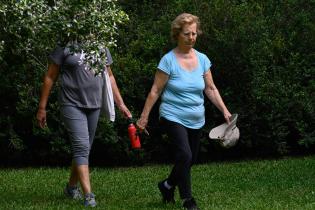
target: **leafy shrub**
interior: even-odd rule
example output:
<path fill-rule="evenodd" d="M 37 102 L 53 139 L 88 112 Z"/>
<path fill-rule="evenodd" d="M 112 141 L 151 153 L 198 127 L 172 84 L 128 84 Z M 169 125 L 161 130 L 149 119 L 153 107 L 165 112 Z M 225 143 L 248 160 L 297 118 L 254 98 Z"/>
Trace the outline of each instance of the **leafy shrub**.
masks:
<path fill-rule="evenodd" d="M 291 0 L 276 2 L 269 0 L 262 2 L 233 0 L 233 1 L 218 0 L 210 1 L 202 0 L 190 1 L 178 0 L 138 1 L 132 0 L 126 1 L 120 0 L 112 10 L 106 9 L 107 14 L 98 14 L 102 17 L 110 17 L 106 26 L 90 20 L 78 19 L 77 26 L 98 27 L 106 31 L 107 25 L 117 32 L 117 46 L 111 48 L 114 59 L 113 70 L 125 102 L 132 112 L 135 119 L 139 117 L 147 95 L 152 85 L 157 65 L 161 57 L 175 45 L 170 41 L 170 23 L 177 15 L 185 11 L 200 16 L 203 33 L 198 39 L 196 48 L 207 55 L 213 63 L 212 72 L 216 84 L 224 100 L 231 112 L 239 114 L 238 126 L 241 132 L 241 139 L 236 147 L 226 150 L 221 148 L 213 142 L 208 140 L 208 133 L 211 128 L 223 122 L 222 114 L 206 99 L 206 123 L 203 133 L 200 161 L 216 159 L 274 155 L 302 154 L 313 151 L 315 140 L 315 124 L 314 101 L 315 84 L 314 77 L 315 43 L 314 1 L 299 0 Z M 85 28 L 76 27 L 77 31 L 67 25 L 75 22 L 65 12 L 73 7 L 79 9 L 85 1 L 58 1 L 58 6 L 65 5 L 61 10 L 46 10 L 56 1 L 24 1 L 20 4 L 13 0 L 0 6 L 0 17 L 6 21 L 1 23 L 4 30 L 0 35 L 0 91 L 2 112 L 0 114 L 0 148 L 2 157 L 12 157 L 11 160 L 20 160 L 26 152 L 32 161 L 38 157 L 48 160 L 44 163 L 56 164 L 51 157 L 55 157 L 62 162 L 69 160 L 69 142 L 59 119 L 59 113 L 56 101 L 56 88 L 52 92 L 49 105 L 49 130 L 39 130 L 34 123 L 34 117 L 37 108 L 41 78 L 47 67 L 47 54 L 61 37 L 67 38 L 66 34 L 53 37 L 46 36 L 52 34 L 50 30 L 68 32 L 73 35 L 84 34 Z M 167 161 L 169 156 L 168 148 L 170 140 L 164 134 L 158 123 L 158 102 L 153 108 L 149 121 L 150 137 L 142 136 L 143 151 L 137 152 L 131 151 L 127 134 L 127 121 L 118 114 L 116 122 L 112 125 L 101 118 L 91 157 L 95 163 L 106 165 L 121 164 L 132 164 L 139 162 Z M 114 21 L 117 14 L 123 14 L 122 9 L 128 14 L 129 22 L 125 25 Z M 112 38 L 106 35 L 105 39 L 108 44 Z"/>

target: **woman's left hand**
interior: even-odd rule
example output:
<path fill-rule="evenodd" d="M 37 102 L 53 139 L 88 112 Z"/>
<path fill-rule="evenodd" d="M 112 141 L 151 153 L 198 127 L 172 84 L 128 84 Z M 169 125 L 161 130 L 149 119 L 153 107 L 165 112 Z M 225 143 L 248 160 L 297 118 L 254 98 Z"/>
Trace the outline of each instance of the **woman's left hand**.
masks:
<path fill-rule="evenodd" d="M 125 118 L 132 118 L 132 115 L 128 108 L 124 105 L 126 104 L 122 104 L 118 106 L 119 110 L 121 111 Z"/>
<path fill-rule="evenodd" d="M 232 116 L 230 112 L 227 110 L 226 109 L 223 113 L 225 119 L 228 124 L 230 124 L 230 117 Z"/>

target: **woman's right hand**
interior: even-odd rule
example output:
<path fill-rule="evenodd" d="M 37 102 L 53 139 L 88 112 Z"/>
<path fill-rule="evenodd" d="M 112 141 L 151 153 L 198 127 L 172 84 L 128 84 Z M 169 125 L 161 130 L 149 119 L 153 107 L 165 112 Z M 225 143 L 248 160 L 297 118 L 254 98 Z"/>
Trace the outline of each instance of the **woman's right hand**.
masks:
<path fill-rule="evenodd" d="M 52 63 L 48 65 L 48 70 L 45 76 L 44 75 L 43 84 L 41 90 L 41 95 L 39 104 L 39 108 L 37 112 L 36 117 L 39 127 L 44 128 L 47 126 L 46 121 L 46 107 L 50 91 L 54 83 L 57 79 L 58 75 L 59 75 L 60 67 L 58 64 Z"/>
<path fill-rule="evenodd" d="M 141 131 L 145 130 L 146 125 L 147 127 L 148 119 L 147 118 L 141 117 L 139 117 L 141 118 L 137 120 L 136 125 Z"/>
<path fill-rule="evenodd" d="M 36 116 L 39 127 L 43 128 L 46 127 L 47 123 L 46 125 L 46 110 L 44 109 L 38 109 L 37 115 Z"/>

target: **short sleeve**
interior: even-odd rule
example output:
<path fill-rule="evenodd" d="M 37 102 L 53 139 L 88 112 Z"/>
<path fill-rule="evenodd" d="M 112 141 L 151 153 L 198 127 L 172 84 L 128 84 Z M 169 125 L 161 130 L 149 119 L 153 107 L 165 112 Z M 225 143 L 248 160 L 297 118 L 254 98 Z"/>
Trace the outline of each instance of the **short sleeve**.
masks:
<path fill-rule="evenodd" d="M 112 64 L 113 62 L 113 60 L 110 52 L 108 48 L 106 48 L 106 57 L 107 55 L 106 65 L 108 65 L 108 66 Z"/>
<path fill-rule="evenodd" d="M 204 56 L 204 73 L 205 73 L 209 70 L 212 65 L 211 61 L 209 59 L 205 54 Z"/>
<path fill-rule="evenodd" d="M 167 55 L 163 56 L 158 65 L 158 69 L 162 71 L 168 75 L 170 75 L 170 64 L 167 58 Z"/>
<path fill-rule="evenodd" d="M 64 53 L 64 48 L 60 47 L 58 47 L 53 51 L 52 51 L 50 55 L 49 56 L 49 57 L 52 61 L 53 62 L 56 64 L 61 65 L 63 62 L 65 54 Z"/>

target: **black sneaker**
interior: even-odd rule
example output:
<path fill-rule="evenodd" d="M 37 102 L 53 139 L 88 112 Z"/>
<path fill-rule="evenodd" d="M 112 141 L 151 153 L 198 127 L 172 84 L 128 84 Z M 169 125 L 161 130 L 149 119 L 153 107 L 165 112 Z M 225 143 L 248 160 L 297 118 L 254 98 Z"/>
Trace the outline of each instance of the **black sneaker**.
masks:
<path fill-rule="evenodd" d="M 164 182 L 167 180 L 164 180 L 158 183 L 158 187 L 162 195 L 163 202 L 166 203 L 175 203 L 174 196 L 175 187 L 170 188 L 172 189 L 168 189 L 164 186 Z"/>
<path fill-rule="evenodd" d="M 192 199 L 185 200 L 185 202 L 183 204 L 184 209 L 187 210 L 200 210 L 197 206 L 196 202 L 195 202 L 194 198 L 190 198 Z"/>

